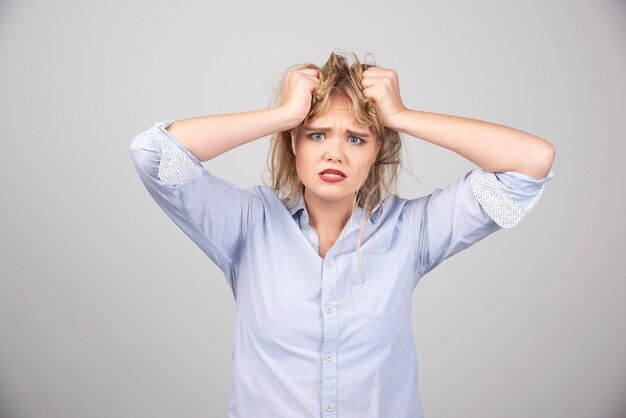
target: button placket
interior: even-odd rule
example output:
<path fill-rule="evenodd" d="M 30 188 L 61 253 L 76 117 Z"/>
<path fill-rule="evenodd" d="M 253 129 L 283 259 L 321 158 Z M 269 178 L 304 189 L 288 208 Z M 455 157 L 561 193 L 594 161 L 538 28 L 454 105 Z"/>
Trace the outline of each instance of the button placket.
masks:
<path fill-rule="evenodd" d="M 310 226 L 308 214 L 305 209 L 300 215 L 299 220 L 300 228 L 304 231 L 308 232 L 308 239 L 316 254 L 319 254 L 319 238 L 314 228 Z"/>
<path fill-rule="evenodd" d="M 322 401 L 324 417 L 336 417 L 335 406 L 337 398 L 337 365 L 335 359 L 338 342 L 338 320 L 336 311 L 333 307 L 336 301 L 337 283 L 337 274 L 334 261 L 331 257 L 327 257 L 324 261 L 322 271 L 322 306 L 327 315 L 323 315 L 323 327 L 324 337 L 322 349 L 323 356 L 322 369 Z"/>
<path fill-rule="evenodd" d="M 319 239 L 317 234 L 314 228 L 310 227 L 307 223 L 308 232 L 309 230 L 310 241 L 312 246 L 317 254 L 319 254 Z"/>

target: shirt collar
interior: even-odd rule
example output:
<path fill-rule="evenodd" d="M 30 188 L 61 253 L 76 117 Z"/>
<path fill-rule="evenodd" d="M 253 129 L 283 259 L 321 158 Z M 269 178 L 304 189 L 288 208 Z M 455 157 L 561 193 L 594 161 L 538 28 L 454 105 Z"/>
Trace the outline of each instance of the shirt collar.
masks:
<path fill-rule="evenodd" d="M 301 192 L 295 201 L 295 202 L 289 209 L 290 214 L 296 219 L 296 215 L 303 210 L 306 215 L 307 221 L 308 223 L 308 214 L 306 210 L 305 201 Z M 370 220 L 372 223 L 376 223 L 382 213 L 382 203 L 378 202 L 374 208 L 370 216 Z M 362 208 L 357 208 L 357 210 L 362 210 Z"/>

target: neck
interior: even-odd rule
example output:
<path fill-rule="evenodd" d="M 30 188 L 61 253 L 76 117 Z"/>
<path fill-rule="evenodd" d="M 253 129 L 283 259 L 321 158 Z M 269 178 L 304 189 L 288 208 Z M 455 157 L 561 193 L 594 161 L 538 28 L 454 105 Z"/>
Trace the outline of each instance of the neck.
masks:
<path fill-rule="evenodd" d="M 350 198 L 339 202 L 329 202 L 317 199 L 307 194 L 305 189 L 304 195 L 305 203 L 309 217 L 310 225 L 315 228 L 319 234 L 320 230 L 331 232 L 340 233 L 344 227 L 351 215 L 353 202 Z"/>

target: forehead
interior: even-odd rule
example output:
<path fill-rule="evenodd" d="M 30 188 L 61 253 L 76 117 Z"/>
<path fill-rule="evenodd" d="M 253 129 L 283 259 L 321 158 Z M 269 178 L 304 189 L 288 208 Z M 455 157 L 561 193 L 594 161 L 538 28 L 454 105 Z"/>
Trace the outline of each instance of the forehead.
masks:
<path fill-rule="evenodd" d="M 323 113 L 318 115 L 314 118 L 309 119 L 306 125 L 310 126 L 312 125 L 317 126 L 323 124 L 330 127 L 334 124 L 340 122 L 349 126 L 363 128 L 367 129 L 368 127 L 358 123 L 355 119 L 353 115 L 352 105 L 349 97 L 342 94 L 339 94 L 331 96 L 328 109 Z"/>

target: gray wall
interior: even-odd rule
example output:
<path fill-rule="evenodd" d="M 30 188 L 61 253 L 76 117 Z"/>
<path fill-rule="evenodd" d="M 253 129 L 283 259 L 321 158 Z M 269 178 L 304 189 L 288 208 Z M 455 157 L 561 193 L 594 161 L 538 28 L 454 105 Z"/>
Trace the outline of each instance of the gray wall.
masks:
<path fill-rule="evenodd" d="M 427 417 L 505 418 L 623 418 L 626 414 L 624 391 L 626 380 L 626 284 L 623 271 L 625 144 L 626 7 L 624 1 L 406 1 L 386 6 L 380 1 L 257 2 L 126 0 L 95 2 L 3 0 L 0 4 L 0 120 L 2 124 L 0 294 L 0 414 L 1 418 L 106 417 L 226 417 L 231 364 L 231 337 L 236 306 L 221 273 L 158 208 L 141 185 L 129 158 L 128 140 L 155 121 L 265 108 L 282 73 L 293 64 L 311 61 L 320 64 L 334 48 L 375 55 L 378 64 L 398 70 L 404 102 L 411 108 L 477 118 L 519 128 L 550 140 L 557 148 L 554 176 L 537 207 L 514 229 L 500 232 L 445 262 L 421 281 L 414 294 L 414 328 L 420 366 L 420 392 Z M 445 186 L 473 167 L 463 157 L 408 136 L 404 145 L 413 175 L 403 174 L 400 193 L 414 198 Z M 261 182 L 268 138 L 232 151 L 205 165 L 207 169 L 244 187 Z"/>

